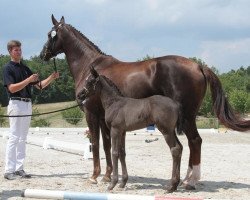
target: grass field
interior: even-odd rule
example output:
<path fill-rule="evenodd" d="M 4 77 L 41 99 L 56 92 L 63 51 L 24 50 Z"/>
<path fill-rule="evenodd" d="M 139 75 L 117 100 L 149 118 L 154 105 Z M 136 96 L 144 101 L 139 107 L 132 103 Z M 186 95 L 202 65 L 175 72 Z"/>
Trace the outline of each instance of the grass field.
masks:
<path fill-rule="evenodd" d="M 35 117 L 35 121 L 40 119 L 44 120 L 50 124 L 49 127 L 60 127 L 64 128 L 69 127 L 87 127 L 87 124 L 84 116 L 78 124 L 74 125 L 71 124 L 67 122 L 66 121 L 62 116 L 62 112 L 58 112 L 50 114 L 49 114 L 38 116 L 40 117 Z M 74 100 L 70 102 L 51 103 L 47 104 L 33 104 L 33 113 L 37 112 L 42 113 L 54 111 L 66 108 L 77 104 Z M 200 128 L 219 128 L 219 126 L 217 118 L 210 118 L 198 117 L 197 120 L 197 127 Z M 1 125 L 3 127 L 9 126 L 7 122 Z M 5 114 L 6 112 L 6 107 L 2 108 L 4 111 Z"/>
<path fill-rule="evenodd" d="M 86 122 L 85 117 L 82 118 L 80 122 L 76 125 L 73 125 L 67 122 L 62 117 L 62 112 L 55 112 L 57 113 L 48 114 L 35 117 L 35 120 L 43 119 L 50 123 L 50 127 L 85 127 L 87 126 Z M 37 113 L 37 111 L 40 113 L 44 113 L 58 110 L 66 108 L 77 104 L 75 103 L 77 102 L 73 101 L 71 102 L 62 102 L 58 103 L 40 104 L 33 104 L 33 113 Z M 0 126 L 5 127 L 3 126 L 8 126 L 8 124 L 7 122 Z M 1 108 L 4 110 L 4 114 L 6 114 L 6 107 L 3 107 L 5 108 Z"/>

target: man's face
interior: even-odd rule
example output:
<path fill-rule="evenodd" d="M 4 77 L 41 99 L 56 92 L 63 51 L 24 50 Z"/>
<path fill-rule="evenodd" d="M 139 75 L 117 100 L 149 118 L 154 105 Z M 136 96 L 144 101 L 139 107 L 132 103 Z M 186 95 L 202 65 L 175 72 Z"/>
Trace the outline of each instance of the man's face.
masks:
<path fill-rule="evenodd" d="M 13 47 L 10 51 L 11 52 L 9 52 L 11 57 L 13 61 L 18 62 L 20 61 L 22 56 L 22 52 L 21 47 L 15 46 L 17 47 Z"/>

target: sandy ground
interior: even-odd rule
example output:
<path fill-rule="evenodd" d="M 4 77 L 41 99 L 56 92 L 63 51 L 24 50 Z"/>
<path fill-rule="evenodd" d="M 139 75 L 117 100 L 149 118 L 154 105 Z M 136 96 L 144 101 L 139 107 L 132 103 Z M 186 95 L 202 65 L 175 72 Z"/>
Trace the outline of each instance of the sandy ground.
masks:
<path fill-rule="evenodd" d="M 168 148 L 162 136 L 157 132 L 152 134 L 145 132 L 128 133 L 126 141 L 127 161 L 127 166 L 129 175 L 129 179 L 125 189 L 114 188 L 113 193 L 133 194 L 142 195 L 161 195 L 177 197 L 197 197 L 209 199 L 250 199 L 250 132 L 244 133 L 229 131 L 226 133 L 215 133 L 208 131 L 200 134 L 203 139 L 202 152 L 201 179 L 195 191 L 186 191 L 180 187 L 177 191 L 171 194 L 166 194 L 164 187 L 169 181 L 171 175 L 172 159 Z M 25 166 L 25 170 L 33 175 L 31 179 L 19 179 L 11 181 L 3 179 L 5 149 L 6 139 L 0 136 L 0 170 L 2 174 L 0 177 L 0 199 L 5 200 L 26 200 L 30 199 L 20 197 L 22 189 L 41 189 L 71 191 L 82 192 L 106 192 L 108 184 L 101 182 L 102 174 L 98 179 L 98 184 L 94 185 L 89 183 L 88 179 L 92 174 L 93 159 L 84 160 L 83 155 L 55 150 L 45 150 L 40 146 L 43 142 L 44 138 L 48 136 L 46 132 L 49 132 L 49 136 L 59 140 L 81 143 L 84 137 L 83 133 L 60 131 L 53 130 L 41 133 L 37 132 L 29 135 L 29 139 L 37 142 L 36 145 L 32 144 L 27 144 L 27 154 Z M 185 177 L 188 164 L 188 158 L 189 152 L 186 136 L 178 136 L 184 147 L 183 152 L 181 168 L 181 178 Z M 105 159 L 103 150 L 101 145 L 101 164 L 104 174 L 105 164 Z M 150 143 L 145 142 L 146 139 L 154 139 L 156 138 L 160 139 Z M 118 173 L 121 174 L 121 168 Z"/>

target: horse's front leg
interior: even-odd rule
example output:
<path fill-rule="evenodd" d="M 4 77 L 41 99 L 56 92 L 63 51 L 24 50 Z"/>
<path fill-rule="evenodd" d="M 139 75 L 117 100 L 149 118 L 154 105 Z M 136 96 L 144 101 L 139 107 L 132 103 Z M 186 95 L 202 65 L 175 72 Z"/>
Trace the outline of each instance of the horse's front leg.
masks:
<path fill-rule="evenodd" d="M 100 175 L 101 171 L 100 163 L 99 150 L 99 141 L 100 137 L 99 124 L 99 117 L 96 115 L 87 111 L 85 111 L 86 115 L 86 119 L 89 129 L 91 136 L 92 147 L 93 159 L 94 168 L 92 177 L 89 179 L 91 183 L 96 184 L 97 184 L 97 177 Z"/>
<path fill-rule="evenodd" d="M 109 186 L 108 185 L 108 190 L 112 190 L 114 188 L 118 181 L 118 162 L 120 146 L 120 140 L 121 142 L 120 135 L 121 134 L 118 129 L 112 128 L 111 129 L 111 134 L 112 148 L 112 152 L 113 168 L 113 174 L 111 182 Z"/>
<path fill-rule="evenodd" d="M 101 131 L 103 140 L 103 145 L 106 157 L 106 172 L 102 180 L 104 182 L 110 182 L 111 180 L 111 174 L 113 169 L 112 165 L 111 154 L 111 142 L 110 131 L 106 125 L 105 120 L 106 119 L 101 119 L 100 122 Z"/>
<path fill-rule="evenodd" d="M 126 158 L 125 160 L 126 156 L 125 143 L 126 136 L 126 132 L 124 132 L 123 134 L 122 132 L 121 141 L 120 154 L 119 156 L 121 164 L 122 170 L 122 177 L 121 184 L 119 186 L 120 188 L 124 188 L 127 182 L 128 178 L 128 176 L 126 164 Z"/>
<path fill-rule="evenodd" d="M 194 190 L 196 185 L 200 179 L 200 168 L 201 152 L 201 148 L 202 140 L 197 130 L 196 124 L 195 123 L 195 119 L 191 120 L 191 119 L 185 122 L 184 131 L 188 139 L 188 143 L 190 151 L 189 163 L 188 167 L 187 174 L 182 183 L 187 190 Z"/>

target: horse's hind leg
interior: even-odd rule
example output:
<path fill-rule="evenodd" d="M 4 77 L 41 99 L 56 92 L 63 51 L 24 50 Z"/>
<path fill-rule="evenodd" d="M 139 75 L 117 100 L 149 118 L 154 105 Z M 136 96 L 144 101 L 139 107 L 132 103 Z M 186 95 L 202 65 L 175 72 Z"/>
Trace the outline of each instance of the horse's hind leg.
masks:
<path fill-rule="evenodd" d="M 119 186 L 120 188 L 124 188 L 127 182 L 128 178 L 128 176 L 126 164 L 126 159 L 125 161 L 126 156 L 125 143 L 126 133 L 123 133 L 121 138 L 121 142 L 120 155 L 119 154 L 120 158 L 119 156 L 120 160 L 122 169 L 122 178 L 121 182 Z"/>
<path fill-rule="evenodd" d="M 106 172 L 103 178 L 102 179 L 103 182 L 110 182 L 111 180 L 111 175 L 113 167 L 112 168 L 111 151 L 111 142 L 110 131 L 107 127 L 105 122 L 104 119 L 102 120 L 100 120 L 101 131 L 103 140 L 103 145 L 106 158 Z"/>
<path fill-rule="evenodd" d="M 188 139 L 188 143 L 190 150 L 189 164 L 186 177 L 184 179 L 182 183 L 185 187 L 187 190 L 191 190 L 195 189 L 195 186 L 198 181 L 199 181 L 200 177 L 200 164 L 201 152 L 201 148 L 202 140 L 197 130 L 196 124 L 195 123 L 195 119 L 191 120 L 190 121 L 190 117 L 188 121 L 187 120 L 184 126 L 184 131 Z"/>
<path fill-rule="evenodd" d="M 170 149 L 172 156 L 173 161 L 172 168 L 172 175 L 171 182 L 169 186 L 167 186 L 167 190 L 168 192 L 172 192 L 176 190 L 180 182 L 180 170 L 182 151 L 183 147 L 176 135 L 175 130 L 169 130 L 168 132 L 164 131 L 165 132 L 161 131 Z"/>

